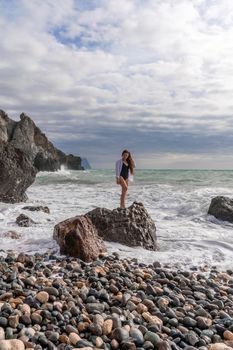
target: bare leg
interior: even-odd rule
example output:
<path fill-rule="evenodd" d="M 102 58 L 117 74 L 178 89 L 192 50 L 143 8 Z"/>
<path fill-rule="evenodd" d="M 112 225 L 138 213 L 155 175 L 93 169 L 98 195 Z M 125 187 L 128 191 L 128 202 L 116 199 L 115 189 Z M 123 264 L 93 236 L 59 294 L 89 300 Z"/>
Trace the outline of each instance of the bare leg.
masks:
<path fill-rule="evenodd" d="M 128 188 L 128 182 L 126 179 L 125 181 L 123 177 L 120 177 L 120 184 L 122 188 L 122 191 L 120 199 L 120 206 L 121 208 L 125 208 L 125 200 Z"/>

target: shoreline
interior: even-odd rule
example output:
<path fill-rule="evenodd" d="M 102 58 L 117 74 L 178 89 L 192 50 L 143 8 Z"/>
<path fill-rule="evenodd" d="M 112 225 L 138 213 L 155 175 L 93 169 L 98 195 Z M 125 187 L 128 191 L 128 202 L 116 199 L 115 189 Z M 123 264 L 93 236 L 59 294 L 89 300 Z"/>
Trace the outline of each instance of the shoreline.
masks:
<path fill-rule="evenodd" d="M 11 252 L 5 257 L 0 257 L 0 338 L 5 337 L 9 343 L 16 338 L 27 348 L 39 350 L 48 349 L 59 349 L 70 350 L 78 348 L 127 349 L 133 350 L 154 349 L 185 349 L 190 350 L 195 348 L 217 350 L 222 348 L 217 344 L 225 342 L 229 349 L 233 347 L 233 270 L 221 272 L 213 268 L 208 271 L 184 271 L 163 267 L 156 263 L 147 265 L 128 258 L 120 259 L 118 254 L 106 255 L 91 263 L 86 263 L 76 258 L 57 256 L 52 252 L 30 255 Z"/>

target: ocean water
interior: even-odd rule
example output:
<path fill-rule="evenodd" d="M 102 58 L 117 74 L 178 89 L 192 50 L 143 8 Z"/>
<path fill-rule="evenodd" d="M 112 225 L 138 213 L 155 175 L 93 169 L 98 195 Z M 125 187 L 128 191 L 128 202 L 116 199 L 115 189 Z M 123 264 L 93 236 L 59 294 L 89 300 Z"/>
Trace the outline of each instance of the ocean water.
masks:
<path fill-rule="evenodd" d="M 158 261 L 164 265 L 173 266 L 180 268 L 190 268 L 198 265 L 202 270 L 209 266 L 216 266 L 221 269 L 233 268 L 232 260 L 233 254 L 233 225 L 219 220 L 207 214 L 208 208 L 212 198 L 218 195 L 233 197 L 233 171 L 195 170 L 137 170 L 134 181 L 130 183 L 127 201 L 127 207 L 134 201 L 143 202 L 149 213 L 156 223 L 159 251 L 153 252 L 138 248 L 133 248 L 110 242 L 106 242 L 109 253 L 117 250 L 122 257 L 137 257 L 139 261 L 147 263 Z M 42 172 L 38 174 L 35 183 L 27 190 L 28 198 L 27 203 L 11 204 L 0 203 L 0 233 L 2 254 L 8 250 L 22 251 L 32 254 L 36 252 L 43 252 L 49 249 L 59 251 L 56 243 L 52 238 L 54 225 L 61 221 L 76 215 L 84 214 L 88 211 L 100 206 L 112 209 L 119 206 L 120 188 L 115 182 L 115 175 L 113 170 L 103 170 L 70 171 L 64 169 L 54 173 Z M 32 218 L 37 224 L 27 228 L 21 228 L 16 225 L 15 220 L 20 213 L 24 213 Z M 22 209 L 25 205 L 44 205 L 50 208 L 51 214 L 41 212 L 30 212 Z M 3 233 L 13 229 L 23 236 L 18 240 L 3 237 Z"/>

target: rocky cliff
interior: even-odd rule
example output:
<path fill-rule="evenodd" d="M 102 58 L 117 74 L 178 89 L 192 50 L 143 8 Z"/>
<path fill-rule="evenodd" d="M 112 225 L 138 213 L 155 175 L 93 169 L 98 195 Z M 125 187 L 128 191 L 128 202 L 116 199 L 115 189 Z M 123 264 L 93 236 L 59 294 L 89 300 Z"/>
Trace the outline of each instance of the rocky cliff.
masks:
<path fill-rule="evenodd" d="M 15 202 L 22 201 L 26 199 L 25 191 L 33 182 L 38 171 L 56 171 L 64 164 L 68 169 L 83 170 L 80 156 L 67 155 L 55 147 L 41 131 L 30 117 L 23 113 L 21 113 L 19 121 L 14 121 L 2 110 L 0 110 L 0 201 Z"/>
<path fill-rule="evenodd" d="M 12 145 L 5 142 L 0 142 L 0 201 L 13 203 L 23 201 L 27 199 L 25 192 L 28 187 L 34 182 L 37 171 L 30 161 L 28 157 L 20 150 L 16 148 Z"/>

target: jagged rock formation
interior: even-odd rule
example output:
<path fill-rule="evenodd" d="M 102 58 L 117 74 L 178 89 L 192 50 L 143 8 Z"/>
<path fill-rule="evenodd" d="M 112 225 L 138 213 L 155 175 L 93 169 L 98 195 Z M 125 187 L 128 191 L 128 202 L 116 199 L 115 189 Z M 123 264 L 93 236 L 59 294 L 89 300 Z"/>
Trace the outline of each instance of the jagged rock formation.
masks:
<path fill-rule="evenodd" d="M 59 158 L 59 161 L 61 165 L 65 165 L 66 168 L 76 170 L 84 170 L 84 168 L 81 164 L 81 157 L 77 156 L 75 156 L 72 154 L 67 155 L 63 152 L 57 149 L 57 153 Z"/>
<path fill-rule="evenodd" d="M 233 199 L 227 197 L 221 196 L 217 196 L 212 199 L 211 202 L 210 206 L 208 210 L 208 214 L 215 216 L 217 219 L 230 222 L 233 223 Z"/>
<path fill-rule="evenodd" d="M 52 171 L 57 170 L 60 168 L 59 156 L 58 158 L 57 149 L 53 145 L 34 123 L 32 119 L 25 114 L 21 113 L 19 122 L 14 121 L 8 117 L 6 113 L 0 110 L 0 141 L 10 144 L 17 149 L 27 156 L 32 165 L 36 167 L 38 171 L 43 170 L 48 170 Z"/>
<path fill-rule="evenodd" d="M 142 203 L 134 202 L 132 205 L 125 209 L 118 208 L 111 210 L 104 208 L 97 208 L 84 215 L 89 217 L 97 229 L 98 233 L 104 240 L 121 243 L 130 246 L 141 246 L 149 250 L 156 250 L 156 228 L 155 224 Z"/>
<path fill-rule="evenodd" d="M 104 208 L 97 208 L 84 215 L 73 217 L 57 224 L 54 229 L 53 237 L 57 242 L 59 244 L 61 253 L 67 255 L 77 257 L 85 261 L 90 261 L 96 259 L 101 252 L 106 251 L 102 239 L 109 241 L 118 242 L 130 246 L 141 246 L 149 250 L 156 250 L 156 228 L 154 223 L 142 203 L 134 202 L 131 206 L 125 209 L 118 208 L 113 210 L 111 210 Z"/>
<path fill-rule="evenodd" d="M 25 201 L 27 197 L 25 193 L 26 189 L 34 182 L 37 171 L 57 171 L 63 163 L 68 169 L 82 170 L 81 161 L 80 157 L 71 155 L 67 155 L 55 147 L 34 123 L 33 120 L 24 113 L 20 114 L 20 121 L 13 121 L 4 111 L 0 110 L 0 201 L 9 202 L 14 202 Z"/>
<path fill-rule="evenodd" d="M 84 216 L 77 216 L 59 223 L 55 226 L 53 236 L 59 245 L 61 254 L 67 255 L 80 258 L 84 261 L 89 262 L 98 258 L 100 254 L 106 251 L 106 249 L 102 239 L 98 235 L 97 231 L 95 227 L 92 223 L 90 219 Z"/>

